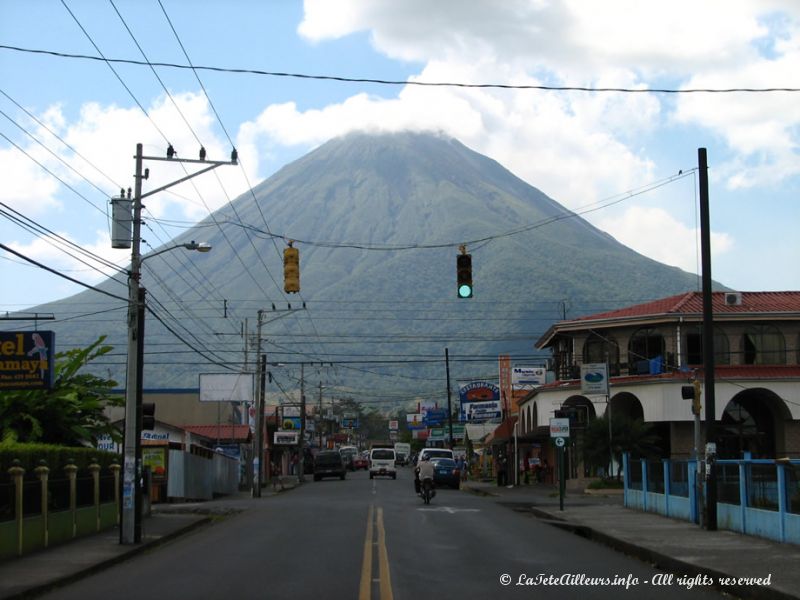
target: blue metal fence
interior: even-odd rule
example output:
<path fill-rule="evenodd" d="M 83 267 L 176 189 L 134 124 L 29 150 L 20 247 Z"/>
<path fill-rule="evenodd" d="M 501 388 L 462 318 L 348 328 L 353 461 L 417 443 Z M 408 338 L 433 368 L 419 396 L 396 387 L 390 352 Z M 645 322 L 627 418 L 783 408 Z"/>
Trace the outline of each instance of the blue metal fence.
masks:
<path fill-rule="evenodd" d="M 719 528 L 800 545 L 800 460 L 749 460 L 720 460 L 715 463 L 717 479 L 717 519 Z M 661 514 L 665 516 L 699 523 L 702 506 L 698 482 L 698 460 L 668 460 L 656 461 L 641 459 L 632 459 L 626 454 L 623 458 L 624 472 L 624 501 L 626 507 Z"/>

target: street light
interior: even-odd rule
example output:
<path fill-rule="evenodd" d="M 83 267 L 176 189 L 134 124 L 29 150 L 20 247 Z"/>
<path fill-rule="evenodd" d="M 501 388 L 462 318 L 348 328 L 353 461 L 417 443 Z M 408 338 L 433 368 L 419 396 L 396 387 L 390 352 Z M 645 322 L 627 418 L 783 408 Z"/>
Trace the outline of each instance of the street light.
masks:
<path fill-rule="evenodd" d="M 123 488 L 122 525 L 120 532 L 121 543 L 137 543 L 141 541 L 141 489 L 142 463 L 141 442 L 142 418 L 143 361 L 146 289 L 140 286 L 140 266 L 145 260 L 172 250 L 181 248 L 205 253 L 211 251 L 211 244 L 203 243 L 192 242 L 168 247 L 143 257 L 138 255 L 139 243 L 134 244 L 129 282 L 129 318 L 128 369 L 126 389 L 125 418 L 125 432 Z"/>
<path fill-rule="evenodd" d="M 125 432 L 124 436 L 120 544 L 141 543 L 141 430 L 145 289 L 140 287 L 141 267 L 143 260 L 177 248 L 206 252 L 212 248 L 208 243 L 191 242 L 168 247 L 142 258 L 140 251 L 141 239 L 141 213 L 142 199 L 225 164 L 237 164 L 235 150 L 230 161 L 210 161 L 175 158 L 174 151 L 166 157 L 144 157 L 142 143 L 136 145 L 134 196 L 132 200 L 130 223 L 133 229 L 131 236 L 131 268 L 129 274 L 128 352 L 126 381 L 125 416 Z M 143 194 L 141 182 L 149 177 L 149 169 L 143 169 L 143 160 L 203 163 L 203 169 Z M 125 247 L 125 240 L 121 244 L 114 247 Z M 129 209 L 125 207 L 120 212 L 124 213 Z"/>

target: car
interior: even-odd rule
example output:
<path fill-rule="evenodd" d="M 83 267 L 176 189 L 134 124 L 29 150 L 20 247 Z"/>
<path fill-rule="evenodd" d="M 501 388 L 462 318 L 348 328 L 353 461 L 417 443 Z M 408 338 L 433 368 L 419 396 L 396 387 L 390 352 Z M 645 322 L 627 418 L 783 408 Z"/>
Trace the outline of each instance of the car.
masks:
<path fill-rule="evenodd" d="M 340 453 L 334 449 L 330 451 L 322 451 L 318 452 L 314 459 L 314 468 L 313 473 L 314 481 L 319 481 L 325 477 L 338 477 L 343 481 L 346 476 L 346 468 L 344 462 Z"/>
<path fill-rule="evenodd" d="M 353 457 L 352 464 L 353 470 L 363 469 L 368 471 L 369 465 L 369 459 L 362 454 L 358 454 Z"/>
<path fill-rule="evenodd" d="M 369 469 L 370 473 L 370 480 L 377 476 L 384 476 L 396 479 L 397 475 L 396 468 L 396 455 L 393 448 L 373 448 L 370 453 Z"/>
<path fill-rule="evenodd" d="M 454 459 L 441 457 L 442 458 L 432 458 L 431 461 L 434 466 L 434 484 L 437 486 L 448 486 L 458 489 L 460 486 L 461 473 Z"/>
<path fill-rule="evenodd" d="M 355 470 L 353 463 L 354 458 L 358 455 L 358 449 L 354 446 L 341 446 L 339 450 L 346 468 L 352 471 Z"/>
<path fill-rule="evenodd" d="M 446 458 L 455 459 L 453 451 L 449 449 L 441 448 L 424 448 L 418 453 L 416 464 L 418 465 L 420 461 L 427 457 L 428 459 L 439 458 Z"/>

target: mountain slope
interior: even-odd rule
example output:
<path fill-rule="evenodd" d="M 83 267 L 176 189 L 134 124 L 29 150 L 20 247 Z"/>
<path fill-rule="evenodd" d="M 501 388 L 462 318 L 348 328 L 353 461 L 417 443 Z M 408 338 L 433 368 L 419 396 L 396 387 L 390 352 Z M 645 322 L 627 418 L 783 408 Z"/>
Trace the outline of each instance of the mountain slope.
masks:
<path fill-rule="evenodd" d="M 259 308 L 273 321 L 263 327 L 270 361 L 339 363 L 337 368 L 315 376 L 365 398 L 375 394 L 403 397 L 444 394 L 443 367 L 440 363 L 408 363 L 414 356 L 441 357 L 446 346 L 455 357 L 453 380 L 496 374 L 496 353 L 531 356 L 535 339 L 567 309 L 569 317 L 605 308 L 697 289 L 697 277 L 639 255 L 569 211 L 492 160 L 449 138 L 422 133 L 352 134 L 327 143 L 284 168 L 174 240 L 176 244 L 194 240 L 211 242 L 215 250 L 205 256 L 187 257 L 176 251 L 144 261 L 143 278 L 154 314 L 147 316 L 145 387 L 196 387 L 198 372 L 241 368 L 243 341 L 236 336 L 245 317 L 252 332 Z M 39 309 L 60 313 L 118 308 L 111 320 L 78 319 L 54 325 L 61 345 L 80 345 L 103 331 L 125 353 L 125 303 L 86 292 Z M 301 250 L 301 296 L 283 295 L 281 252 L 288 238 Z M 473 257 L 474 299 L 456 300 L 455 261 L 458 245 L 467 242 Z M 223 365 L 210 366 L 193 354 L 175 354 L 186 349 L 158 322 L 158 317 L 192 346 Z M 343 362 L 382 356 L 404 363 L 369 365 Z M 291 367 L 283 377 L 287 390 L 296 388 L 297 367 Z M 125 297 L 124 281 L 108 281 L 103 287 Z M 304 300 L 308 310 L 290 313 L 272 312 L 270 306 L 297 308 Z M 124 381 L 119 365 L 107 365 L 110 370 Z M 469 357 L 485 357 L 484 362 L 468 362 Z"/>

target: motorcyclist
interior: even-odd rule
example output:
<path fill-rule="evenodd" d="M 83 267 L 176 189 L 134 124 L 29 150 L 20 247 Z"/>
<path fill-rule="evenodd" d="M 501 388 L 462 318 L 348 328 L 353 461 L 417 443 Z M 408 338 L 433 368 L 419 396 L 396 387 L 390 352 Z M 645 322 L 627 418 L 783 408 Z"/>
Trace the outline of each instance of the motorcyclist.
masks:
<path fill-rule="evenodd" d="M 428 456 L 423 456 L 422 460 L 418 464 L 415 470 L 416 474 L 415 483 L 415 489 L 417 494 L 419 494 L 421 490 L 421 482 L 426 478 L 433 480 L 434 474 L 434 464 L 430 461 Z"/>

